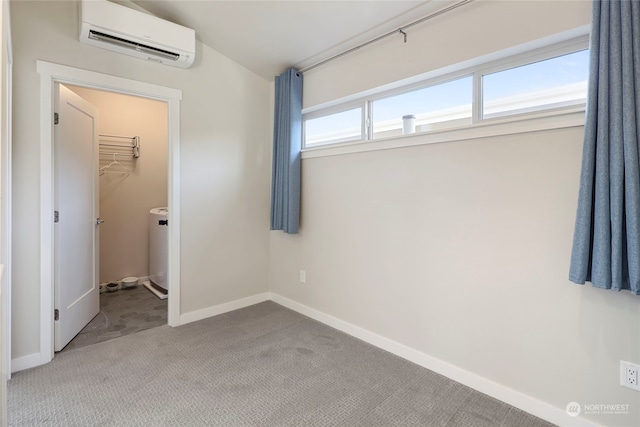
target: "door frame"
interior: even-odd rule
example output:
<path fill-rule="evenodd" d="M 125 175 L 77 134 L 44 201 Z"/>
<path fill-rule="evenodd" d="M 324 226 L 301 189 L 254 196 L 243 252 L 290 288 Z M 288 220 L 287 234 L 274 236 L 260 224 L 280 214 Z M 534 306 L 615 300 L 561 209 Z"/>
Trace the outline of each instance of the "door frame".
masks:
<path fill-rule="evenodd" d="M 178 326 L 180 321 L 180 152 L 180 104 L 182 97 L 181 90 L 38 60 L 35 65 L 40 77 L 40 281 L 41 285 L 40 314 L 40 364 L 50 363 L 54 356 L 54 239 L 53 213 L 54 209 L 53 116 L 55 83 L 68 84 L 162 101 L 168 104 L 168 206 L 172 225 L 169 229 L 168 257 L 169 261 L 168 270 L 169 283 L 168 322 L 169 326 Z"/>

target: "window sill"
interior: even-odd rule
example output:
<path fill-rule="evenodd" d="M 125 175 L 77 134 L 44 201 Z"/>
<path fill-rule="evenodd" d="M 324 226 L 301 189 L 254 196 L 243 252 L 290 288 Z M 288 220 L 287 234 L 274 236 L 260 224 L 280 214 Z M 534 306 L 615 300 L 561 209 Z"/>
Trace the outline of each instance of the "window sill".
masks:
<path fill-rule="evenodd" d="M 327 144 L 322 146 L 306 148 L 302 150 L 302 159 L 330 156 L 415 146 L 492 137 L 584 126 L 585 116 L 585 107 L 581 106 L 567 110 L 534 114 L 529 114 L 525 117 L 513 117 L 488 120 L 478 123 L 454 128 L 418 133 L 396 137 L 346 143 Z"/>

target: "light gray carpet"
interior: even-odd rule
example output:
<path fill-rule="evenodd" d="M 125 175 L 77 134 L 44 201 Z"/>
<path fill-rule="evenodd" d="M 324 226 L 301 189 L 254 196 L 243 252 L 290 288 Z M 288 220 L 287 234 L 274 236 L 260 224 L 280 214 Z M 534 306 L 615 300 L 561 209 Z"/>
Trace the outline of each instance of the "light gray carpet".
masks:
<path fill-rule="evenodd" d="M 163 326 L 59 354 L 48 365 L 17 373 L 9 382 L 9 425 L 14 426 L 472 426 L 512 426 L 541 427 L 549 424 L 526 413 L 271 302 L 267 302 L 176 328 Z"/>

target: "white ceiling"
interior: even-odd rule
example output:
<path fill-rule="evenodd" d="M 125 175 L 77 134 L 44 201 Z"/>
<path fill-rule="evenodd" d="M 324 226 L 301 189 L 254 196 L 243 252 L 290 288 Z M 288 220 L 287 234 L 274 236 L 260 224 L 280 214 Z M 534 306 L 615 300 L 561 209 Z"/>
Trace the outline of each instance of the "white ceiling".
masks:
<path fill-rule="evenodd" d="M 286 1 L 263 0 L 259 1 L 179 0 L 131 0 L 136 4 L 156 16 L 195 29 L 198 40 L 269 81 L 289 67 L 303 68 L 423 17 L 450 4 L 453 0 L 399 1 L 325 1 L 290 0 Z"/>

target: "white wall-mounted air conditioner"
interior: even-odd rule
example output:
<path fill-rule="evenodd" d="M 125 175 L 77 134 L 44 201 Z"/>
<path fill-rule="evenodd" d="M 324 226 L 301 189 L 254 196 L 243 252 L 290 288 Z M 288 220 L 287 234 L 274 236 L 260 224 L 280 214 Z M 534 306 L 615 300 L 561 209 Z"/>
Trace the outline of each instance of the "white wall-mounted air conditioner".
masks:
<path fill-rule="evenodd" d="M 184 68 L 191 67 L 195 58 L 195 31 L 182 26 L 139 11 L 104 0 L 83 0 L 81 4 L 80 23 L 80 41 L 98 47 L 163 64 Z"/>

